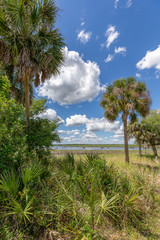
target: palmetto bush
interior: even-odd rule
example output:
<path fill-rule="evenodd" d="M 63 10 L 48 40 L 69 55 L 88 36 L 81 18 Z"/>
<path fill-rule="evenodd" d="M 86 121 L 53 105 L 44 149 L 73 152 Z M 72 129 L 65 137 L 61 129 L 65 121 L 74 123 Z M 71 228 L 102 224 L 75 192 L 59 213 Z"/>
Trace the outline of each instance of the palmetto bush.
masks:
<path fill-rule="evenodd" d="M 58 172 L 55 176 L 55 180 L 57 183 L 57 194 L 55 197 L 57 202 L 58 218 L 58 222 L 60 229 L 64 229 L 72 234 L 76 234 L 76 231 L 81 230 L 80 233 L 87 234 L 85 225 L 90 226 L 92 239 L 97 229 L 105 222 L 110 222 L 114 225 L 118 226 L 122 228 L 128 225 L 132 226 L 140 230 L 144 224 L 149 212 L 150 206 L 149 202 L 144 204 L 144 200 L 148 197 L 141 190 L 140 186 L 137 183 L 137 179 L 133 178 L 133 176 L 128 177 L 125 173 L 119 173 L 117 169 L 112 165 L 108 165 L 105 160 L 94 154 L 86 155 L 85 159 L 76 159 L 73 154 L 68 154 L 57 163 Z"/>
<path fill-rule="evenodd" d="M 24 164 L 18 169 L 12 167 L 1 174 L 0 181 L 0 198 L 1 204 L 0 208 L 1 214 L 1 220 L 0 218 L 1 223 L 5 223 L 0 234 L 4 233 L 4 229 L 10 229 L 11 232 L 21 231 L 21 228 L 24 229 L 32 225 L 35 220 L 35 216 L 37 211 L 42 211 L 40 206 L 41 202 L 41 198 L 37 197 L 41 195 L 42 186 L 41 181 L 42 181 L 41 176 L 44 171 L 44 167 L 40 163 L 36 162 L 29 162 L 31 163 Z M 13 237 L 13 235 L 10 239 L 14 239 Z M 15 239 L 19 239 L 18 237 Z"/>
<path fill-rule="evenodd" d="M 9 169 L 2 174 L 0 178 L 0 197 L 1 205 L 0 207 L 1 217 L 0 221 L 2 226 L 0 232 L 1 239 L 45 239 L 87 239 L 106 239 L 106 233 L 109 225 L 123 228 L 127 226 L 131 226 L 141 231 L 143 231 L 147 217 L 154 208 L 154 188 L 146 186 L 147 176 L 144 172 L 143 176 L 138 171 L 133 175 L 128 176 L 119 172 L 114 165 L 110 165 L 101 157 L 95 154 L 86 155 L 83 159 L 78 158 L 71 154 L 68 154 L 63 157 L 54 159 L 46 164 L 33 160 L 27 161 L 27 164 L 23 164 L 18 170 L 13 168 Z"/>

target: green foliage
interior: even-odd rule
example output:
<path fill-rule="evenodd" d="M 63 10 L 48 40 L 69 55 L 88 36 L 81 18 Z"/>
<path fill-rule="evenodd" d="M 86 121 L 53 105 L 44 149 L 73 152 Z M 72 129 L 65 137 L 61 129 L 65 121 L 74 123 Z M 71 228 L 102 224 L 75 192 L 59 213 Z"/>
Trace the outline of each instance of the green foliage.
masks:
<path fill-rule="evenodd" d="M 55 122 L 51 122 L 50 120 L 46 119 L 37 118 L 35 119 L 30 119 L 29 124 L 29 128 L 30 130 L 28 136 L 29 149 L 34 149 L 38 152 L 42 150 L 48 149 L 52 146 L 53 142 L 59 142 L 60 140 L 58 135 L 56 131 L 57 126 Z"/>
<path fill-rule="evenodd" d="M 151 101 L 149 93 L 144 82 L 136 81 L 136 79 L 131 77 L 130 77 L 126 79 L 122 79 L 114 81 L 109 87 L 107 87 L 102 97 L 101 104 L 105 111 L 105 117 L 111 121 L 114 121 L 118 116 L 118 114 L 122 112 L 123 115 L 129 115 L 131 119 L 135 116 L 136 112 L 144 117 L 149 113 L 149 107 L 151 103 Z"/>
<path fill-rule="evenodd" d="M 31 118 L 35 118 L 35 116 L 37 116 L 42 113 L 47 109 L 46 104 L 47 100 L 45 99 L 34 99 L 31 106 L 30 111 L 30 116 Z"/>
<path fill-rule="evenodd" d="M 82 159 L 69 154 L 61 158 L 55 159 L 47 166 L 33 158 L 27 163 L 23 163 L 19 169 L 11 168 L 2 174 L 0 178 L 0 199 L 1 203 L 0 210 L 2 214 L 0 220 L 1 225 L 0 236 L 3 236 L 6 232 L 6 238 L 16 239 L 34 239 L 63 238 L 63 235 L 72 239 L 84 239 L 88 240 L 99 239 L 106 239 L 106 230 L 110 225 L 118 227 L 123 229 L 130 226 L 135 228 L 141 232 L 144 228 L 148 218 L 155 208 L 155 193 L 154 184 L 148 181 L 148 172 L 137 171 L 130 176 L 119 172 L 114 165 L 108 165 L 102 157 L 92 153 L 87 155 Z"/>
<path fill-rule="evenodd" d="M 1 170 L 4 168 L 6 168 L 8 164 L 19 163 L 24 156 L 24 152 L 26 151 L 26 137 L 24 133 L 24 126 L 23 122 L 24 114 L 24 110 L 22 106 L 17 104 L 14 99 L 10 99 L 10 85 L 8 80 L 2 74 L 0 77 L 0 82 L 2 87 L 0 93 L 0 166 Z"/>
<path fill-rule="evenodd" d="M 12 199 L 18 192 L 19 187 L 20 183 L 18 177 L 17 177 L 15 172 L 14 169 L 11 169 L 11 171 L 4 172 L 2 176 L 1 175 L 0 186 L 0 191 L 6 193 L 8 198 Z"/>
<path fill-rule="evenodd" d="M 0 72 L 0 99 L 4 99 L 3 100 L 10 98 L 10 85 L 9 81 L 6 76 L 2 75 L 4 74 Z"/>
<path fill-rule="evenodd" d="M 108 166 L 102 158 L 95 154 L 87 155 L 83 161 L 75 159 L 74 155 L 68 154 L 56 164 L 60 172 L 55 178 L 58 185 L 58 191 L 56 195 L 57 205 L 58 203 L 58 223 L 70 231 L 74 229 L 74 232 L 79 231 L 78 226 L 81 225 L 81 233 L 83 237 L 84 231 L 86 224 L 89 224 L 91 231 L 91 240 L 95 234 L 95 230 L 105 222 L 110 221 L 114 224 L 123 227 L 130 225 L 136 227 L 137 229 L 141 229 L 148 215 L 149 205 L 147 202 L 148 196 L 145 194 L 147 191 L 142 192 L 140 186 L 137 187 L 137 178 L 135 177 L 135 181 L 129 177 L 123 173 L 119 173 L 113 165 Z M 143 203 L 145 200 L 145 207 Z"/>
<path fill-rule="evenodd" d="M 60 139 L 58 134 L 56 130 L 59 125 L 59 123 L 55 120 L 56 121 L 51 121 L 48 119 L 42 119 L 40 116 L 41 113 L 45 112 L 46 108 L 46 99 L 42 99 L 40 100 L 34 100 L 32 105 L 31 108 L 31 116 L 29 122 L 29 132 L 27 138 L 28 145 L 30 150 L 35 150 L 36 152 L 41 158 L 48 153 L 49 153 L 51 147 L 54 142 L 60 142 Z"/>
<path fill-rule="evenodd" d="M 55 5 L 54 1 L 50 0 L 40 1 L 31 1 L 1 0 L 0 19 L 0 60 L 3 67 L 6 71 L 11 84 L 12 93 L 16 99 L 24 103 L 24 96 L 26 93 L 24 89 L 30 90 L 31 96 L 33 95 L 33 90 L 32 81 L 34 81 L 36 87 L 40 84 L 40 74 L 42 82 L 43 82 L 53 74 L 59 73 L 59 66 L 63 60 L 62 48 L 64 47 L 64 43 L 58 28 L 55 27 L 56 18 L 58 9 Z M 24 83 L 26 75 L 27 76 L 28 88 Z"/>
<path fill-rule="evenodd" d="M 143 133 L 142 134 L 142 140 L 147 142 L 148 143 L 152 146 L 153 145 L 159 145 L 160 143 L 160 112 L 156 111 L 152 111 L 151 114 L 144 119 L 142 120 L 141 124 Z"/>
<path fill-rule="evenodd" d="M 15 169 L 15 167 L 11 167 L 1 175 L 0 180 L 0 197 L 1 203 L 0 210 L 2 215 L 1 216 L 0 221 L 4 222 L 3 221 L 5 218 L 5 222 L 2 227 L 2 231 L 0 231 L 0 235 L 4 233 L 7 229 L 6 229 L 5 225 L 8 225 L 8 234 L 13 237 L 13 239 L 24 239 L 24 235 L 23 228 L 26 228 L 33 221 L 35 212 L 40 211 L 39 206 L 42 200 L 37 201 L 37 197 L 39 196 L 42 189 L 41 183 L 41 179 L 44 171 L 44 167 L 37 161 L 33 160 L 30 163 L 22 166 L 18 169 Z M 21 231 L 22 235 L 17 233 Z M 16 237 L 17 234 L 17 238 Z"/>
<path fill-rule="evenodd" d="M 0 90 L 0 167 L 1 171 L 9 166 L 14 164 L 18 167 L 22 162 L 27 160 L 27 159 L 33 151 L 36 151 L 40 158 L 48 154 L 53 142 L 60 141 L 58 134 L 56 131 L 58 125 L 56 121 L 52 121 L 38 117 L 39 114 L 46 110 L 46 105 L 45 107 L 46 100 L 34 100 L 31 110 L 31 116 L 29 124 L 29 135 L 26 134 L 25 120 L 25 111 L 24 107 L 16 102 L 10 95 L 10 85 L 8 79 L 2 75 L 0 75 L 0 83 L 2 88 Z"/>
<path fill-rule="evenodd" d="M 132 77 L 130 77 L 126 79 L 122 79 L 114 81 L 110 86 L 105 89 L 107 90 L 103 93 L 102 98 L 100 104 L 104 109 L 105 112 L 104 115 L 108 120 L 112 122 L 116 120 L 119 114 L 122 113 L 122 118 L 124 129 L 125 154 L 125 161 L 129 163 L 128 141 L 127 124 L 128 116 L 130 119 L 132 124 L 136 119 L 137 114 L 142 115 L 140 116 L 145 117 L 149 112 L 151 101 L 150 95 L 144 82 L 136 81 L 136 79 Z"/>
<path fill-rule="evenodd" d="M 137 141 L 145 144 L 149 147 L 150 146 L 152 147 L 154 155 L 158 157 L 157 152 L 156 146 L 160 145 L 160 113 L 157 109 L 157 111 L 151 111 L 150 115 L 149 115 L 145 118 L 142 119 L 141 122 L 136 121 L 135 123 L 129 125 L 128 129 L 129 133 L 135 137 Z"/>

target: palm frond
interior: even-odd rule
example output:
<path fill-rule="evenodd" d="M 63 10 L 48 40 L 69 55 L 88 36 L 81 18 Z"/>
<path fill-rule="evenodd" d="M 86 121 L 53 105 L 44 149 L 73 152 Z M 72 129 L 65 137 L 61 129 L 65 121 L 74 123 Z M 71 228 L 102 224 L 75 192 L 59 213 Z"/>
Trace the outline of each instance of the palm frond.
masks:
<path fill-rule="evenodd" d="M 18 177 L 16 172 L 12 169 L 9 171 L 7 171 L 1 175 L 0 182 L 0 191 L 7 193 L 11 196 L 9 197 L 14 197 L 18 192 L 20 183 L 19 181 L 19 177 Z"/>

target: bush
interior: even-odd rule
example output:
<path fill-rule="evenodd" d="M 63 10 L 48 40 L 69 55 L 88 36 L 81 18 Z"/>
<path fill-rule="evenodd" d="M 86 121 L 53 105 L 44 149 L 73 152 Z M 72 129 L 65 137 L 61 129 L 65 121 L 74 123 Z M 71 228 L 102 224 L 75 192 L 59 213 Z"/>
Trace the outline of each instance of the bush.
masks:
<path fill-rule="evenodd" d="M 62 158 L 54 159 L 47 166 L 37 160 L 36 156 L 32 155 L 28 163 L 22 164 L 19 169 L 11 168 L 4 172 L 0 178 L 0 194 L 1 204 L 0 211 L 3 213 L 0 221 L 1 225 L 1 235 L 8 231 L 12 235 L 12 239 L 21 239 L 14 236 L 22 236 L 22 239 L 47 239 L 48 238 L 55 239 L 59 238 L 66 239 L 106 239 L 108 226 L 117 227 L 123 229 L 130 226 L 135 228 L 141 232 L 146 232 L 146 223 L 151 213 L 155 208 L 155 201 L 153 187 L 148 187 L 146 175 L 140 178 L 138 172 L 128 177 L 126 174 L 119 173 L 117 169 L 112 165 L 106 164 L 105 160 L 94 154 L 88 155 L 83 159 L 77 159 L 74 155 L 70 154 Z M 142 181 L 144 190 L 142 190 Z M 63 238 L 64 234 L 67 237 Z"/>
<path fill-rule="evenodd" d="M 38 114 L 43 113 L 46 109 L 46 105 L 45 107 L 46 100 L 34 100 L 31 109 L 31 116 L 29 124 L 29 135 L 26 134 L 25 117 L 25 110 L 23 106 L 19 104 L 11 97 L 10 86 L 9 82 L 5 76 L 0 75 L 0 127 L 0 173 L 10 165 L 16 164 L 18 166 L 23 162 L 25 162 L 29 156 L 31 151 L 36 151 L 39 159 L 48 155 L 53 142 L 60 141 L 59 137 L 56 131 L 58 124 L 56 121 L 52 121 L 38 117 Z"/>

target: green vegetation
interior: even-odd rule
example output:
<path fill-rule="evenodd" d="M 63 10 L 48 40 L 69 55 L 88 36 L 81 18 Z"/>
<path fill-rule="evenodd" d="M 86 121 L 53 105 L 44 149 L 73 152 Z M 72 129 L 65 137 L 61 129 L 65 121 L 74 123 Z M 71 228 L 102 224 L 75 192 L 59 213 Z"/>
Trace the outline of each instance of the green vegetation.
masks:
<path fill-rule="evenodd" d="M 48 162 L 37 161 L 36 156 L 32 155 L 29 163 L 21 163 L 20 167 L 16 168 L 12 166 L 2 173 L 0 178 L 1 220 L 1 228 L 0 233 L 1 239 L 48 239 L 50 235 L 52 239 L 107 239 L 117 235 L 114 239 L 159 239 L 158 224 L 157 220 L 159 219 L 158 212 L 160 200 L 157 192 L 160 190 L 159 179 L 160 170 L 157 164 L 144 158 L 140 161 L 130 161 L 134 167 L 128 166 L 124 168 L 123 157 L 116 163 L 117 155 L 105 158 L 92 153 L 82 157 L 68 154 L 63 157 L 59 158 L 52 157 Z"/>
<path fill-rule="evenodd" d="M 149 115 L 145 118 L 142 119 L 140 123 L 138 120 L 128 126 L 128 131 L 132 138 L 132 136 L 134 136 L 139 146 L 139 154 L 141 157 L 141 146 L 143 143 L 144 147 L 151 147 L 153 151 L 155 157 L 158 157 L 157 148 L 160 144 L 160 112 L 158 111 L 151 111 L 150 115 Z"/>
<path fill-rule="evenodd" d="M 0 10 L 0 59 L 2 66 L 6 73 L 12 85 L 13 95 L 17 95 L 21 91 L 17 91 L 17 87 L 21 88 L 25 97 L 26 120 L 27 130 L 29 127 L 30 103 L 30 91 L 32 88 L 32 81 L 37 87 L 40 83 L 40 79 L 43 82 L 48 79 L 49 79 L 52 74 L 57 74 L 59 71 L 59 67 L 63 60 L 62 49 L 64 45 L 61 35 L 55 26 L 55 22 L 58 10 L 55 5 L 54 1 L 50 0 L 38 1 L 21 1 L 12 0 L 10 1 L 2 0 Z M 22 83 L 17 86 L 17 82 Z"/>
<path fill-rule="evenodd" d="M 126 79 L 122 79 L 114 81 L 113 84 L 106 88 L 106 90 L 102 96 L 101 105 L 104 109 L 105 111 L 104 116 L 110 121 L 115 121 L 120 113 L 122 113 L 122 117 L 124 133 L 125 153 L 125 161 L 129 163 L 128 139 L 127 125 L 127 122 L 128 116 L 133 123 L 136 120 L 137 114 L 142 115 L 140 116 L 146 117 L 146 116 L 149 112 L 151 101 L 150 95 L 144 82 L 137 82 L 135 78 L 130 77 Z"/>
<path fill-rule="evenodd" d="M 159 162 L 155 159 L 151 159 L 149 155 L 138 159 L 136 151 L 132 152 L 130 165 L 123 164 L 124 151 L 109 151 L 107 155 L 100 155 L 93 153 L 89 153 L 84 155 L 62 154 L 58 155 L 56 151 L 50 151 L 53 141 L 59 141 L 59 137 L 56 131 L 59 122 L 52 122 L 47 119 L 40 118 L 39 114 L 43 113 L 46 109 L 46 100 L 33 100 L 30 110 L 29 128 L 29 132 L 26 132 L 25 119 L 25 110 L 24 106 L 18 103 L 11 96 L 10 82 L 5 76 L 1 74 L 0 79 L 1 88 L 0 93 L 0 192 L 0 209 L 1 215 L 0 222 L 1 226 L 0 231 L 0 239 L 8 240 L 35 239 L 33 240 L 57 239 L 59 238 L 64 240 L 71 239 L 75 240 L 112 239 L 159 239 L 160 235 L 159 230 L 159 205 L 160 201 L 159 194 L 160 188 L 159 181 L 160 175 Z"/>
<path fill-rule="evenodd" d="M 160 208 L 160 168 L 157 147 L 160 143 L 160 116 L 158 112 L 153 112 L 146 118 L 141 121 L 137 127 L 135 121 L 136 112 L 144 117 L 148 113 L 151 100 L 145 84 L 137 81 L 133 78 L 118 80 L 108 87 L 102 98 L 101 105 L 105 108 L 105 117 L 113 122 L 121 112 L 124 126 L 126 162 L 129 163 L 128 148 L 127 117 L 131 116 L 131 129 L 130 134 L 136 138 L 138 144 L 146 143 L 154 150 L 154 156 L 149 152 L 141 151 L 141 157 L 137 156 L 137 151 L 132 150 L 130 164 L 123 163 L 124 151 L 106 151 L 101 150 L 94 153 L 87 151 L 64 154 L 64 151 L 50 150 L 54 142 L 61 142 L 57 130 L 60 121 L 51 121 L 41 117 L 47 108 L 45 99 L 34 99 L 33 83 L 38 86 L 41 79 L 42 83 L 53 74 L 58 73 L 60 64 L 63 60 L 62 50 L 64 43 L 58 29 L 54 28 L 57 14 L 57 9 L 53 0 L 36 1 L 2 0 L 0 8 L 0 59 L 1 63 L 0 80 L 0 216 L 0 240 L 83 240 L 120 239 L 124 240 L 131 239 L 160 239 Z M 123 147 L 123 145 L 112 145 L 108 144 L 98 145 L 75 145 L 70 146 L 78 146 Z"/>
<path fill-rule="evenodd" d="M 58 123 L 54 121 L 53 122 L 47 119 L 43 119 L 39 117 L 39 114 L 46 110 L 46 105 L 45 107 L 46 99 L 40 100 L 34 100 L 31 109 L 31 116 L 29 122 L 30 129 L 29 133 L 26 133 L 25 120 L 25 111 L 24 107 L 16 102 L 10 95 L 10 84 L 7 78 L 0 74 L 0 83 L 1 87 L 0 94 L 0 173 L 10 165 L 19 166 L 23 162 L 29 160 L 30 156 L 34 151 L 37 157 L 46 159 L 53 141 L 58 141 L 60 140 L 56 130 Z"/>

